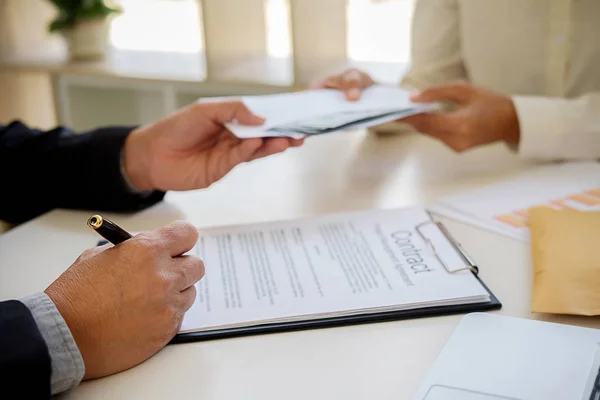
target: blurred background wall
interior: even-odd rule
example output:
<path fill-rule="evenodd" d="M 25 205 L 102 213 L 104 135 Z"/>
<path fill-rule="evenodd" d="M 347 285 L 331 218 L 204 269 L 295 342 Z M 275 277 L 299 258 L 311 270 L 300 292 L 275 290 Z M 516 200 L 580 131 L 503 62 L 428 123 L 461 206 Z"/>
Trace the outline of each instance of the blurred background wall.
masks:
<path fill-rule="evenodd" d="M 103 57 L 94 59 L 73 59 L 69 53 L 67 41 L 61 33 L 48 34 L 48 25 L 58 13 L 49 0 L 0 0 L 0 123 L 18 119 L 42 128 L 63 124 L 78 130 L 109 124 L 138 124 L 150 122 L 201 97 L 278 92 L 305 88 L 317 79 L 351 66 L 361 67 L 383 82 L 397 83 L 409 60 L 410 22 L 413 0 L 122 0 L 106 1 L 107 5 L 121 7 L 122 13 L 109 17 L 107 38 L 108 49 Z"/>

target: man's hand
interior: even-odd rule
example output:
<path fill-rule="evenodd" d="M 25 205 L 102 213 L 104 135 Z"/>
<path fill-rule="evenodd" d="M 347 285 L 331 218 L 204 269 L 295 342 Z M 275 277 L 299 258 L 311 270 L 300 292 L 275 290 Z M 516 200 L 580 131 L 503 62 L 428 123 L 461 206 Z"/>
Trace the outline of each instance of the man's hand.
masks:
<path fill-rule="evenodd" d="M 45 292 L 53 301 L 66 322 L 82 355 L 85 366 L 85 379 L 101 377 L 128 369 L 146 360 L 166 345 L 179 329 L 184 314 L 192 305 L 196 296 L 195 284 L 204 275 L 204 265 L 199 258 L 190 255 L 180 256 L 194 247 L 198 236 L 197 230 L 188 223 L 178 222 L 155 231 L 140 234 L 112 248 L 105 246 L 85 251 Z"/>
<path fill-rule="evenodd" d="M 372 78 L 367 74 L 356 69 L 349 69 L 340 74 L 331 76 L 316 83 L 312 88 L 330 88 L 342 90 L 345 94 L 347 100 L 351 101 L 355 101 L 359 99 L 363 90 L 375 84 Z"/>
<path fill-rule="evenodd" d="M 453 149 L 460 152 L 479 146 L 499 141 L 504 141 L 513 146 L 518 145 L 520 138 L 520 131 L 518 117 L 512 100 L 507 96 L 463 82 L 457 82 L 448 84 L 432 87 L 410 97 L 413 102 L 437 102 L 450 101 L 456 104 L 456 111 L 441 113 L 430 113 L 415 115 L 399 120 L 414 126 L 417 130 L 440 140 Z"/>
<path fill-rule="evenodd" d="M 124 155 L 125 171 L 132 184 L 140 190 L 188 190 L 206 188 L 221 178 L 239 164 L 286 150 L 289 146 L 300 146 L 303 140 L 284 138 L 263 139 L 259 138 L 239 140 L 222 125 L 235 120 L 242 124 L 251 125 L 261 125 L 265 120 L 253 114 L 240 102 L 222 102 L 220 103 L 197 103 L 186 108 L 153 124 L 137 129 L 130 134 L 125 144 Z"/>

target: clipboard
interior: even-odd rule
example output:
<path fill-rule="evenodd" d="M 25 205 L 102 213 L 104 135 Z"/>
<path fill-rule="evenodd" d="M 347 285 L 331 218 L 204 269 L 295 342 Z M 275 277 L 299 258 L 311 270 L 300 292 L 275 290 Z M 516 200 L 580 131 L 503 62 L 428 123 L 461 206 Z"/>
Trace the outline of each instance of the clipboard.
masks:
<path fill-rule="evenodd" d="M 287 322 L 265 323 L 265 324 L 204 331 L 178 333 L 169 343 L 176 344 L 248 336 L 260 334 L 269 334 L 313 329 L 332 328 L 353 325 L 394 321 L 421 318 L 472 313 L 497 310 L 502 309 L 502 303 L 479 277 L 479 267 L 468 254 L 460 243 L 456 241 L 442 223 L 434 219 L 428 210 L 429 219 L 415 226 L 415 230 L 419 235 L 430 251 L 447 273 L 452 274 L 464 271 L 470 271 L 489 296 L 489 301 L 473 303 L 437 306 L 391 311 L 313 319 L 309 317 L 305 320 Z M 451 265 L 440 257 L 438 249 L 449 244 L 463 262 L 463 265 Z M 426 231 L 428 226 L 437 226 L 445 242 L 438 242 L 432 237 L 427 235 Z M 98 245 L 106 244 L 106 241 L 99 241 Z"/>

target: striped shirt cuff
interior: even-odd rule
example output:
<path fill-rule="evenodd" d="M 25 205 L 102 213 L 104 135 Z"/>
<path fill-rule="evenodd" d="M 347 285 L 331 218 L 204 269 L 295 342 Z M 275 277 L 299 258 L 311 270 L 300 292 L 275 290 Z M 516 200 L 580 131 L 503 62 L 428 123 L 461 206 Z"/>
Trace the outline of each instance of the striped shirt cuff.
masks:
<path fill-rule="evenodd" d="M 53 302 L 45 293 L 39 293 L 20 299 L 30 310 L 41 333 L 47 345 L 51 359 L 52 370 L 51 383 L 52 395 L 69 390 L 77 386 L 83 378 L 85 371 L 84 361 L 72 335 L 65 321 Z"/>

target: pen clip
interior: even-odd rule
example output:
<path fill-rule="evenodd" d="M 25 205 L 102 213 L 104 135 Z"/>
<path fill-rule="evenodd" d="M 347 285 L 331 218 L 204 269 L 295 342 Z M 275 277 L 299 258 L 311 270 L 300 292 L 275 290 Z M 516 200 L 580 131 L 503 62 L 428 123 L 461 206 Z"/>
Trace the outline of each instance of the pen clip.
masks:
<path fill-rule="evenodd" d="M 445 227 L 441 222 L 431 219 L 431 220 L 421 223 L 414 227 L 421 238 L 429 248 L 438 261 L 444 268 L 450 274 L 466 270 L 472 271 L 471 272 L 476 275 L 480 272 L 477 266 L 464 250 L 460 244 L 453 238 Z M 463 261 L 465 262 L 466 266 L 458 269 L 450 269 L 446 263 L 440 256 L 431 240 L 427 237 L 425 235 L 422 230 L 423 226 L 429 225 L 432 224 L 436 225 L 442 234 L 448 241 Z"/>

